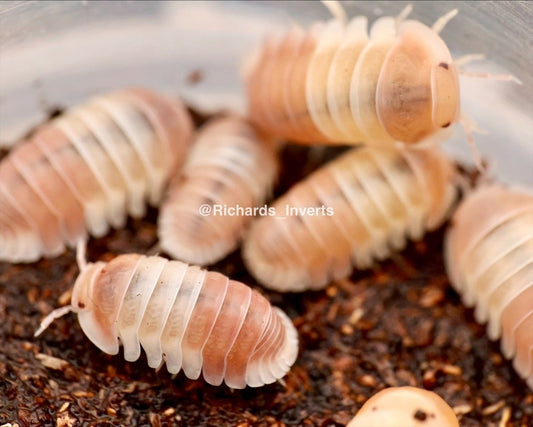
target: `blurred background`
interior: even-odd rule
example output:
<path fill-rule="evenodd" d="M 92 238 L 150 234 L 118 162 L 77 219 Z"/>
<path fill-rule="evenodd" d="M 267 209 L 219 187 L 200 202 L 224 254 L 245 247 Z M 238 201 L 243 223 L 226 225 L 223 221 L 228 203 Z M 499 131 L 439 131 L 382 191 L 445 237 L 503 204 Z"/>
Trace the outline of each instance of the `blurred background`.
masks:
<path fill-rule="evenodd" d="M 242 87 L 241 68 L 245 57 L 271 32 L 282 32 L 295 23 L 307 26 L 312 22 L 331 18 L 329 11 L 319 1 L 226 1 L 222 2 L 174 1 L 1 1 L 0 6 L 0 146 L 10 146 L 31 127 L 45 119 L 51 110 L 71 106 L 96 93 L 132 85 L 144 86 L 182 97 L 193 106 L 209 112 L 225 107 L 244 112 L 246 105 Z M 489 134 L 475 134 L 478 149 L 491 161 L 501 180 L 533 186 L 533 24 L 533 7 L 531 3 L 515 1 L 473 2 L 421 1 L 413 3 L 414 9 L 410 17 L 429 25 L 452 8 L 459 8 L 459 13 L 440 34 L 455 57 L 476 52 L 486 55 L 486 60 L 469 64 L 465 68 L 470 71 L 514 74 L 523 84 L 465 77 L 461 77 L 462 109 Z M 342 2 L 349 16 L 366 15 L 371 23 L 381 15 L 397 15 L 409 2 L 376 1 L 356 2 Z M 472 156 L 461 126 L 456 126 L 453 138 L 443 144 L 444 150 L 472 165 Z"/>

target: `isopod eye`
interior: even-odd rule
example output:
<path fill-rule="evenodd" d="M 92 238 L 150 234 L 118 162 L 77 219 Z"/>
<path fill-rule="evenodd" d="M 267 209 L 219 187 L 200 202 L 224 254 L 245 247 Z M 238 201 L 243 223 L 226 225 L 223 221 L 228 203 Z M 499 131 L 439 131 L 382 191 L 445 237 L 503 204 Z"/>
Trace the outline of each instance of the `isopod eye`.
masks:
<path fill-rule="evenodd" d="M 80 301 L 79 300 L 78 305 L 77 303 L 78 308 L 83 309 L 85 308 L 85 303 L 84 303 Z"/>
<path fill-rule="evenodd" d="M 420 409 L 417 409 L 413 417 L 418 420 L 421 421 L 425 421 L 427 418 L 427 413 L 424 411 Z"/>
<path fill-rule="evenodd" d="M 458 74 L 455 65 L 442 62 L 433 67 L 431 74 L 432 110 L 432 118 L 433 124 L 437 127 L 445 128 L 458 120 L 460 111 L 460 98 Z"/>

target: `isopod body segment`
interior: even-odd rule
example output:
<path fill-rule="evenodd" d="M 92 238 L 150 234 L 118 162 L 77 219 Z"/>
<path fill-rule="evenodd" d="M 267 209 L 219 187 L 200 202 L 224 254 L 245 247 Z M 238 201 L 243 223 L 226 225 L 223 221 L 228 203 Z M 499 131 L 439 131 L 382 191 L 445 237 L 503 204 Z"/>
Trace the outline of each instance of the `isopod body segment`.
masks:
<path fill-rule="evenodd" d="M 184 105 L 178 99 L 170 99 L 145 89 L 131 88 L 94 97 L 87 102 L 72 109 L 38 129 L 32 137 L 15 148 L 0 164 L 0 260 L 15 262 L 31 262 L 40 258 L 57 256 L 68 246 L 73 247 L 90 234 L 96 237 L 106 234 L 110 226 L 119 228 L 124 225 L 127 215 L 138 217 L 144 216 L 146 200 L 155 206 L 160 200 L 170 173 L 182 163 L 193 130 L 192 121 Z"/>
<path fill-rule="evenodd" d="M 391 17 L 379 17 L 368 34 L 366 17 L 354 17 L 346 26 L 339 19 L 316 23 L 307 31 L 295 26 L 282 37 L 272 36 L 251 56 L 245 66 L 250 118 L 258 125 L 273 134 L 301 143 L 362 143 L 383 146 L 394 145 L 398 140 L 409 145 L 429 140 L 442 141 L 450 135 L 450 125 L 459 120 L 460 104 L 458 72 L 447 46 L 438 34 L 442 26 L 436 23 L 434 30 L 413 19 L 401 22 Z"/>
<path fill-rule="evenodd" d="M 252 217 L 251 209 L 264 202 L 265 198 L 270 194 L 278 169 L 274 143 L 262 137 L 243 119 L 236 117 L 227 117 L 210 121 L 200 131 L 182 170 L 171 182 L 166 199 L 162 205 L 158 223 L 158 233 L 161 247 L 174 258 L 187 262 L 200 265 L 210 264 L 219 260 L 236 248 L 247 224 Z"/>
<path fill-rule="evenodd" d="M 459 427 L 459 422 L 452 408 L 436 393 L 420 388 L 406 386 L 404 387 L 392 387 L 382 390 L 368 399 L 352 420 L 348 423 L 346 427 L 413 427 L 417 426 L 432 427 Z"/>
<path fill-rule="evenodd" d="M 256 387 L 271 383 L 284 376 L 296 359 L 298 347 L 297 333 L 290 319 L 279 309 L 271 306 L 265 298 L 244 284 L 229 279 L 220 273 L 212 272 L 177 261 L 169 261 L 163 258 L 130 254 L 118 256 L 108 263 L 100 262 L 86 265 L 75 282 L 71 306 L 56 310 L 61 316 L 69 311 L 76 312 L 82 329 L 89 339 L 106 354 L 118 354 L 120 341 L 124 347 L 124 356 L 127 361 L 138 360 L 141 345 L 146 352 L 149 366 L 157 369 L 164 361 L 170 374 L 183 370 L 187 378 L 198 379 L 201 372 L 208 384 L 219 385 L 224 381 L 231 388 Z M 36 335 L 40 334 L 57 315 L 52 311 Z"/>
<path fill-rule="evenodd" d="M 453 216 L 445 241 L 445 263 L 451 283 L 459 293 L 467 306 L 475 306 L 475 319 L 481 323 L 488 322 L 487 330 L 489 338 L 494 339 L 501 338 L 501 348 L 504 355 L 508 358 L 514 357 L 513 365 L 519 375 L 525 379 L 533 390 L 533 194 L 525 190 L 505 187 L 501 185 L 494 184 L 479 188 L 470 194 L 461 204 Z"/>
<path fill-rule="evenodd" d="M 260 217 L 253 222 L 243 244 L 243 256 L 248 269 L 264 286 L 280 291 L 299 291 L 324 288 L 330 281 L 347 277 L 354 266 L 360 269 L 369 267 L 375 259 L 384 259 L 394 250 L 400 250 L 405 246 L 407 237 L 415 240 L 421 238 L 425 231 L 434 229 L 444 221 L 455 199 L 455 168 L 447 157 L 437 148 L 422 150 L 378 149 L 365 147 L 353 149 L 322 167 L 297 184 L 272 204 L 277 216 Z"/>

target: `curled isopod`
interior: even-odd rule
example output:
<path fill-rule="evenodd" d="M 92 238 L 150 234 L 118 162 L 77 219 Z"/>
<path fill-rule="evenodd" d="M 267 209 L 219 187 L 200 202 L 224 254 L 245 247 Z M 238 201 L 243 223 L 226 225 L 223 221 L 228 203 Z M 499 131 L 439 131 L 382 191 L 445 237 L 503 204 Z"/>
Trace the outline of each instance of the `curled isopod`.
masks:
<path fill-rule="evenodd" d="M 146 199 L 153 205 L 158 203 L 169 175 L 183 160 L 193 130 L 191 118 L 182 103 L 142 89 L 132 88 L 98 96 L 44 125 L 28 140 L 13 150 L 0 164 L 0 260 L 15 262 L 33 262 L 42 256 L 51 257 L 59 255 L 67 246 L 74 247 L 78 241 L 86 239 L 88 232 L 97 238 L 108 232 L 110 226 L 117 228 L 123 227 L 128 213 L 134 217 L 144 216 Z"/>
<path fill-rule="evenodd" d="M 188 378 L 197 379 L 201 372 L 208 384 L 219 385 L 224 381 L 231 388 L 256 387 L 271 383 L 285 375 L 296 359 L 298 347 L 297 333 L 290 319 L 279 309 L 274 307 L 261 295 L 242 283 L 234 281 L 219 273 L 209 271 L 177 261 L 169 261 L 163 258 L 130 254 L 118 256 L 108 263 L 101 262 L 83 265 L 73 289 L 71 305 L 56 310 L 46 317 L 35 335 L 39 335 L 54 319 L 71 311 L 77 313 L 82 330 L 95 345 L 107 354 L 118 354 L 120 341 L 124 347 L 124 356 L 127 361 L 135 361 L 140 357 L 140 345 L 145 349 L 149 367 L 158 368 L 164 361 L 169 372 L 175 374 L 182 369 Z"/>
<path fill-rule="evenodd" d="M 406 245 L 406 237 L 416 240 L 421 238 L 425 230 L 433 230 L 442 223 L 455 199 L 455 168 L 447 157 L 438 149 L 416 150 L 355 148 L 327 164 L 293 187 L 273 204 L 276 215 L 255 219 L 244 242 L 243 257 L 249 270 L 264 286 L 280 291 L 299 291 L 324 288 L 329 281 L 343 278 L 350 274 L 353 264 L 358 268 L 370 267 L 374 259 L 384 259 L 394 250 L 400 250 Z"/>
<path fill-rule="evenodd" d="M 307 32 L 295 26 L 282 37 L 272 36 L 264 44 L 245 64 L 245 70 L 250 116 L 258 125 L 274 134 L 302 143 L 365 143 L 371 145 L 390 145 L 400 141 L 409 145 L 427 140 L 442 141 L 451 134 L 451 125 L 459 120 L 460 115 L 458 70 L 445 43 L 437 34 L 458 11 L 452 11 L 437 21 L 432 28 L 413 20 L 402 20 L 408 12 L 397 18 L 381 17 L 373 25 L 368 35 L 366 17 L 356 16 L 347 24 L 341 19 L 315 23 Z"/>
<path fill-rule="evenodd" d="M 159 218 L 158 231 L 161 247 L 174 258 L 195 264 L 204 265 L 217 261 L 236 248 L 246 225 L 253 216 L 253 209 L 263 202 L 271 190 L 277 174 L 277 162 L 274 144 L 258 135 L 251 125 L 236 116 L 210 121 L 199 133 L 182 170 L 170 184 L 167 198 L 162 206 Z"/>
<path fill-rule="evenodd" d="M 361 408 L 354 418 L 346 426 L 348 427 L 459 427 L 459 422 L 452 408 L 436 393 L 419 388 L 406 386 L 404 387 L 393 387 L 382 390 L 370 398 Z"/>
<path fill-rule="evenodd" d="M 478 189 L 471 193 L 455 212 L 446 236 L 445 245 L 445 257 L 446 267 L 452 284 L 462 296 L 464 303 L 468 306 L 475 306 L 475 319 L 481 323 L 488 322 L 488 337 L 494 340 L 501 336 L 501 346 L 503 354 L 508 358 L 514 357 L 513 365 L 519 375 L 525 379 L 533 390 L 533 194 L 524 190 L 506 188 L 500 185 L 493 184 Z"/>

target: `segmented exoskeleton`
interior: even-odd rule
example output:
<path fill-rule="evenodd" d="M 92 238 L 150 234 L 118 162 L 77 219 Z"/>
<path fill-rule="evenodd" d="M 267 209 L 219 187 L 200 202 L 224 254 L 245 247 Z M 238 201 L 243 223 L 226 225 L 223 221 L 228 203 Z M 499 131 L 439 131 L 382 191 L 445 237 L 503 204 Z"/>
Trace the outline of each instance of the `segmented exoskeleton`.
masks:
<path fill-rule="evenodd" d="M 244 284 L 234 281 L 219 273 L 211 272 L 177 261 L 169 261 L 163 258 L 130 254 L 119 256 L 108 263 L 100 262 L 83 266 L 74 286 L 71 305 L 54 311 L 44 320 L 36 334 L 40 334 L 54 319 L 71 311 L 77 312 L 82 330 L 95 345 L 108 354 L 118 354 L 120 341 L 124 347 L 124 357 L 128 362 L 139 359 L 141 344 L 146 352 L 149 366 L 156 369 L 165 361 L 169 373 L 178 373 L 181 369 L 188 378 L 197 379 L 201 372 L 208 384 L 219 385 L 224 381 L 231 388 L 256 387 L 271 383 L 284 376 L 296 359 L 298 348 L 297 333 L 291 321 L 280 309 L 272 307 L 264 297 Z"/>
<path fill-rule="evenodd" d="M 258 125 L 273 134 L 301 143 L 364 143 L 370 145 L 386 146 L 400 143 L 413 144 L 428 140 L 441 142 L 450 135 L 451 125 L 459 120 L 460 108 L 458 70 L 445 43 L 438 34 L 448 20 L 456 14 L 456 10 L 444 16 L 430 28 L 417 21 L 399 18 L 383 17 L 374 22 L 369 35 L 367 31 L 367 18 L 358 16 L 346 24 L 340 19 L 314 24 L 307 32 L 295 26 L 282 37 L 270 37 L 247 63 L 245 71 L 250 116 Z"/>
<path fill-rule="evenodd" d="M 274 143 L 258 135 L 252 126 L 242 119 L 234 116 L 210 121 L 199 133 L 182 170 L 170 184 L 167 198 L 162 205 L 158 225 L 158 233 L 161 247 L 174 258 L 195 264 L 204 265 L 218 261 L 236 248 L 247 224 L 253 216 L 252 209 L 262 203 L 271 191 L 278 169 Z"/>
<path fill-rule="evenodd" d="M 346 277 L 352 271 L 352 264 L 359 268 L 369 267 L 375 259 L 384 259 L 394 250 L 403 249 L 407 238 L 420 239 L 426 230 L 432 230 L 443 222 L 455 198 L 455 169 L 449 159 L 438 149 L 416 150 L 355 148 L 327 164 L 293 187 L 273 203 L 277 216 L 260 217 L 254 221 L 244 242 L 243 254 L 247 267 L 264 286 L 281 291 L 299 291 L 323 288 L 332 280 Z M 301 212 L 287 212 L 295 208 Z"/>
<path fill-rule="evenodd" d="M 144 216 L 146 199 L 154 206 L 159 202 L 168 177 L 182 162 L 192 134 L 192 121 L 184 105 L 178 100 L 170 99 L 143 89 L 127 89 L 96 97 L 42 126 L 31 138 L 14 149 L 0 164 L 0 260 L 15 262 L 32 262 L 43 256 L 50 257 L 57 256 L 68 246 L 73 247 L 89 233 L 96 237 L 105 235 L 111 226 L 117 228 L 124 226 L 128 212 L 133 217 Z"/>
<path fill-rule="evenodd" d="M 462 296 L 464 303 L 468 306 L 475 306 L 475 318 L 482 323 L 488 322 L 488 337 L 494 340 L 501 336 L 501 346 L 503 354 L 508 358 L 514 357 L 513 365 L 520 376 L 526 379 L 529 387 L 533 389 L 533 194 L 522 190 L 506 188 L 500 185 L 489 185 L 472 192 L 459 207 L 453 217 L 445 240 L 445 258 L 447 270 L 452 284 Z"/>

